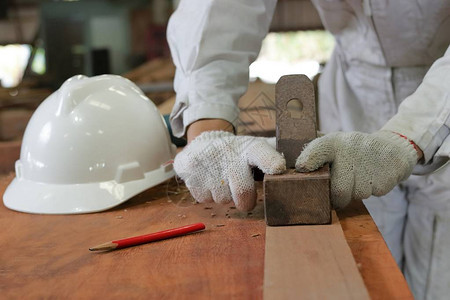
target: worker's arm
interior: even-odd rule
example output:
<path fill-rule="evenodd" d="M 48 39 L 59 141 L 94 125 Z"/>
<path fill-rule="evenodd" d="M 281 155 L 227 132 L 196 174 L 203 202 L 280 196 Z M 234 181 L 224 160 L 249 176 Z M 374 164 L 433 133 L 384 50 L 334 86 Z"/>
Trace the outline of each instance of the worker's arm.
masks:
<path fill-rule="evenodd" d="M 244 136 L 235 136 L 233 132 L 239 116 L 237 101 L 248 88 L 249 66 L 256 58 L 269 27 L 276 2 L 272 0 L 183 0 L 170 20 L 167 34 L 172 56 L 176 67 L 176 73 L 174 85 L 177 96 L 175 105 L 171 115 L 171 123 L 174 134 L 179 137 L 187 134 L 189 145 L 175 157 L 174 167 L 177 175 L 183 179 L 195 199 L 200 202 L 213 201 L 223 203 L 233 201 L 239 210 L 252 210 L 256 202 L 256 195 L 251 167 L 256 166 L 266 173 L 273 174 L 283 172 L 285 165 L 284 158 L 277 152 L 269 139 Z"/>
<path fill-rule="evenodd" d="M 170 19 L 168 27 L 167 36 L 176 70 L 174 86 L 177 94 L 175 104 L 171 114 L 171 123 L 174 134 L 179 137 L 185 135 L 187 127 L 194 122 L 203 119 L 222 119 L 235 126 L 239 115 L 237 101 L 245 92 L 248 86 L 249 66 L 256 58 L 259 52 L 263 38 L 266 37 L 276 3 L 275 0 L 189 0 L 180 2 L 179 6 Z"/>
<path fill-rule="evenodd" d="M 234 132 L 233 125 L 229 122 L 225 120 L 221 119 L 202 119 L 194 122 L 188 126 L 187 133 L 187 139 L 189 144 L 193 140 L 199 135 L 203 132 L 208 131 L 219 131 Z"/>
<path fill-rule="evenodd" d="M 403 101 L 397 114 L 378 132 L 371 134 L 356 132 L 347 133 L 339 132 L 326 135 L 311 142 L 304 150 L 297 160 L 296 167 L 298 171 L 313 171 L 327 162 L 331 163 L 331 197 L 335 207 L 344 207 L 353 199 L 364 199 L 372 195 L 379 196 L 386 194 L 393 189 L 395 185 L 409 177 L 414 169 L 424 173 L 434 170 L 450 159 L 450 47 L 442 58 L 435 62 L 425 76 L 422 83 L 414 93 Z"/>
<path fill-rule="evenodd" d="M 447 162 L 450 156 L 450 46 L 443 57 L 434 62 L 424 78 L 422 83 L 414 93 L 403 101 L 399 107 L 398 113 L 386 123 L 382 130 L 386 130 L 400 133 L 413 141 L 423 152 L 424 158 L 414 170 L 416 174 L 427 173 L 435 170 Z"/>

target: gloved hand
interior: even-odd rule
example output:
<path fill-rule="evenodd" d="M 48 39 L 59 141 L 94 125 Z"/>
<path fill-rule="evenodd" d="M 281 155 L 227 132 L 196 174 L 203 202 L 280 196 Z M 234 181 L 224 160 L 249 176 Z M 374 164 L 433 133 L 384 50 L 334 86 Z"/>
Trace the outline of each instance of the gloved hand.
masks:
<path fill-rule="evenodd" d="M 227 203 L 233 200 L 237 208 L 244 211 L 252 210 L 256 203 L 256 193 L 251 169 L 254 165 L 267 174 L 275 174 L 282 173 L 285 169 L 285 159 L 274 149 L 274 145 L 269 144 L 276 139 L 246 136 L 236 136 L 232 133 L 221 131 L 207 131 L 198 136 L 175 157 L 174 167 L 177 175 L 184 180 L 193 197 L 199 202 L 208 202 Z"/>
<path fill-rule="evenodd" d="M 301 172 L 316 170 L 327 162 L 331 163 L 331 200 L 335 208 L 341 208 L 347 205 L 353 199 L 365 199 L 372 195 L 380 196 L 389 192 L 400 182 L 409 177 L 419 157 L 414 145 L 408 140 L 395 133 L 388 131 L 379 131 L 372 134 L 353 132 L 346 133 L 340 132 L 332 133 L 316 139 L 307 145 L 296 161 L 296 169 Z"/>

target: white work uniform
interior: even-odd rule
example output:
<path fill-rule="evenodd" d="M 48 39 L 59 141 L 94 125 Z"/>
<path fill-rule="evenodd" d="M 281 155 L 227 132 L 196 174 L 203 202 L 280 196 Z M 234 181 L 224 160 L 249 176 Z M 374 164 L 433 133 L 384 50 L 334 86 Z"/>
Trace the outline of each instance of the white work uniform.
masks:
<path fill-rule="evenodd" d="M 424 152 L 425 160 L 419 171 L 432 171 L 447 161 L 450 154 L 450 50 L 444 54 L 450 42 L 450 0 L 421 3 L 408 1 L 332 0 L 313 0 L 325 26 L 336 37 L 336 48 L 319 81 L 319 105 L 321 128 L 324 132 L 339 131 L 352 131 L 373 132 L 382 128 L 401 133 L 413 140 Z M 268 30 L 276 1 L 265 0 L 191 0 L 182 2 L 169 21 L 168 38 L 173 58 L 177 68 L 175 83 L 177 98 L 171 117 L 174 134 L 182 137 L 187 126 L 198 119 L 209 118 L 224 119 L 236 125 L 239 113 L 236 103 L 246 89 L 248 82 L 248 66 L 257 56 L 263 39 Z M 412 176 L 386 196 L 367 200 L 367 205 L 394 256 L 401 266 L 416 299 L 441 299 L 449 296 L 450 288 L 450 167 L 445 167 L 434 174 L 423 176 Z"/>

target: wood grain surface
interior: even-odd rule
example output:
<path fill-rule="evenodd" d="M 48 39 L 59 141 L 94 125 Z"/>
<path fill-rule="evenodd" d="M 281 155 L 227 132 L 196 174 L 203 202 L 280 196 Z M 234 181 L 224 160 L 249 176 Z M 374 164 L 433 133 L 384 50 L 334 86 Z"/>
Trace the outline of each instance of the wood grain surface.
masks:
<path fill-rule="evenodd" d="M 105 212 L 81 215 L 34 215 L 11 211 L 0 204 L 0 289 L 3 299 L 92 299 L 97 298 L 124 299 L 261 299 L 263 284 L 265 229 L 262 201 L 258 201 L 256 209 L 250 214 L 239 212 L 232 205 L 194 204 L 186 189 L 170 180 L 135 197 L 119 207 Z M 343 229 L 372 299 L 413 299 L 406 284 L 373 223 L 363 207 L 356 207 L 350 214 L 340 219 Z M 91 253 L 88 248 L 103 242 L 190 224 L 203 221 L 207 227 L 205 231 L 177 238 L 105 253 Z M 13 177 L 11 174 L 0 178 L 0 196 Z M 260 196 L 262 191 L 259 183 L 258 190 Z"/>
<path fill-rule="evenodd" d="M 373 220 L 369 214 L 361 201 L 354 201 L 344 209 L 338 212 L 339 219 L 345 236 L 362 276 L 370 295 L 373 300 L 396 299 L 414 299 L 407 285 L 406 281 L 402 275 L 382 236 Z"/>
<path fill-rule="evenodd" d="M 284 174 L 276 175 L 264 175 L 264 196 L 265 216 L 267 225 L 273 226 L 288 225 L 311 224 L 329 224 L 331 221 L 331 209 L 329 183 L 330 181 L 330 174 L 328 165 L 327 165 L 315 171 L 306 173 L 299 173 L 292 169 L 288 169 Z"/>
<path fill-rule="evenodd" d="M 369 295 L 357 267 L 345 238 L 340 224 L 335 212 L 332 212 L 332 225 L 316 225 L 273 227 L 267 227 L 266 232 L 264 289 L 264 300 L 289 299 L 369 299 Z"/>

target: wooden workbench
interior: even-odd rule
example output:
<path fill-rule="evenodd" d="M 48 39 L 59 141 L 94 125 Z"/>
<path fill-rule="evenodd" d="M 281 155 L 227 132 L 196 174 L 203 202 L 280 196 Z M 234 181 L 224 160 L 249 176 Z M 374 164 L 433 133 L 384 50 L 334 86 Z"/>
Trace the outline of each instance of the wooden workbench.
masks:
<path fill-rule="evenodd" d="M 0 204 L 0 289 L 3 299 L 91 299 L 95 298 L 122 299 L 262 299 L 264 262 L 265 225 L 261 199 L 253 213 L 238 212 L 232 205 L 194 204 L 185 186 L 180 186 L 172 179 L 135 197 L 121 206 L 105 212 L 81 215 L 34 215 L 11 211 Z M 395 263 L 370 216 L 360 202 L 355 202 L 351 207 L 339 213 L 344 232 L 372 299 L 412 299 L 406 283 Z M 105 253 L 88 252 L 88 247 L 112 240 L 161 230 L 202 221 L 208 227 L 205 231 L 173 239 Z M 0 177 L 0 195 L 14 176 L 11 175 Z"/>

